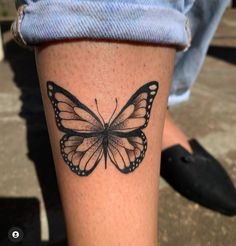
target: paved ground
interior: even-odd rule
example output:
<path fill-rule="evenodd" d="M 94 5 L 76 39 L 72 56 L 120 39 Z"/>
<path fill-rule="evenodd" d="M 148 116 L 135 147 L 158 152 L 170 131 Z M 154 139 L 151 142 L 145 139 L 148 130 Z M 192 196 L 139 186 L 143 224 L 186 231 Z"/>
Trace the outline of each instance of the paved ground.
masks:
<path fill-rule="evenodd" d="M 14 225 L 21 225 L 26 232 L 24 245 L 37 245 L 37 241 L 42 245 L 47 245 L 48 237 L 53 245 L 62 246 L 66 245 L 64 241 L 65 235 L 63 221 L 49 145 L 38 87 L 34 59 L 32 52 L 20 49 L 15 44 L 6 30 L 4 36 L 6 58 L 0 65 L 0 127 L 1 131 L 0 148 L 1 157 L 0 162 L 1 171 L 0 176 L 1 183 L 0 190 L 0 245 L 9 245 L 6 235 L 8 228 Z M 204 67 L 193 90 L 191 100 L 187 103 L 171 109 L 176 120 L 189 135 L 196 138 L 221 161 L 236 183 L 236 96 L 236 83 L 235 79 L 236 69 L 236 22 L 234 18 L 236 11 L 230 10 L 225 15 L 210 48 Z M 211 211 L 186 200 L 173 191 L 165 182 L 161 181 L 159 219 L 159 246 L 204 246 L 208 245 L 215 246 L 231 246 L 236 245 L 236 218 L 230 218 Z M 8 29 L 9 23 L 5 22 L 2 30 Z"/>

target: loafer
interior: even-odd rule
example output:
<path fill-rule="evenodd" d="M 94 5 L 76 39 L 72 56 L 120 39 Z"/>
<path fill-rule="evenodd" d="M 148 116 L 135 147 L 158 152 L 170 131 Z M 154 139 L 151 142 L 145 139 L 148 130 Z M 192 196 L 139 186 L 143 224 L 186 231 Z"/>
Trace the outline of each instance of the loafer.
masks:
<path fill-rule="evenodd" d="M 191 154 L 180 145 L 175 145 L 163 151 L 161 155 L 161 176 L 178 192 L 185 197 L 199 204 L 208 208 L 230 216 L 236 215 L 236 190 L 233 183 L 225 170 L 217 160 L 201 146 L 197 140 L 193 139 L 189 141 L 194 153 Z"/>

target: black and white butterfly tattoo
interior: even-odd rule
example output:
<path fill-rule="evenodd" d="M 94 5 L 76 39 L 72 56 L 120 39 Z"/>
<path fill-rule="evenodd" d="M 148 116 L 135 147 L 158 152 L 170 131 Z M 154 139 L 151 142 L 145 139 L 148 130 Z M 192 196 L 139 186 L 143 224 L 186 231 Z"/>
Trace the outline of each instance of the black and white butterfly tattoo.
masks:
<path fill-rule="evenodd" d="M 60 146 L 62 157 L 71 170 L 79 176 L 87 176 L 92 173 L 103 157 L 105 164 L 105 168 L 107 168 L 107 160 L 109 159 L 119 171 L 126 174 L 135 170 L 140 164 L 144 158 L 147 147 L 147 139 L 142 129 L 147 127 L 153 102 L 158 90 L 158 82 L 154 81 L 147 83 L 136 91 L 119 113 L 115 115 L 118 103 L 117 98 L 115 109 L 108 122 L 105 122 L 98 109 L 97 99 L 95 99 L 98 114 L 96 114 L 66 90 L 52 82 L 48 80 L 47 85 L 47 93 L 54 109 L 57 128 L 65 134 L 60 141 Z"/>

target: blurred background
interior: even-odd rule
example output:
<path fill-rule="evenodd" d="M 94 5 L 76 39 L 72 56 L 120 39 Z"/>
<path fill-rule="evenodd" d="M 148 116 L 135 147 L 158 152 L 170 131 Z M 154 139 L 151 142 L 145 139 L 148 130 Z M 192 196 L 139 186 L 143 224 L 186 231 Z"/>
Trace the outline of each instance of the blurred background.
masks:
<path fill-rule="evenodd" d="M 15 10 L 14 1 L 6 0 L 0 0 L 0 124 L 0 236 L 0 246 L 16 245 L 8 240 L 8 230 L 15 226 L 21 228 L 24 233 L 24 238 L 21 245 L 28 246 L 46 245 L 61 246 L 66 246 L 66 237 L 63 217 L 46 125 L 43 110 L 39 89 L 33 51 L 20 48 L 13 40 L 9 30 L 11 24 L 15 16 Z M 236 31 L 236 9 L 234 0 L 226 11 L 212 42 L 202 70 L 193 89 L 190 101 L 172 108 L 173 116 L 189 136 L 197 138 L 213 155 L 219 159 L 229 173 L 236 185 Z M 159 246 L 179 246 L 217 245 L 232 246 L 236 245 L 236 218 L 226 216 L 211 211 L 185 199 L 172 190 L 162 179 L 160 189 L 159 222 Z"/>

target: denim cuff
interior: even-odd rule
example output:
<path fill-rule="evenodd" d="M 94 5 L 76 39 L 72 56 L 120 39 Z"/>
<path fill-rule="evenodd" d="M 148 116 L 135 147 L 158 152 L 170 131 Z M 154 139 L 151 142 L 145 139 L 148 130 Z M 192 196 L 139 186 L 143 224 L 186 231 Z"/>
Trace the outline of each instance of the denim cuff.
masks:
<path fill-rule="evenodd" d="M 181 9 L 176 7 L 176 3 L 171 4 L 171 1 L 155 1 L 151 0 L 147 1 L 121 0 L 123 1 L 105 0 L 101 1 L 97 0 L 83 1 L 73 0 L 21 0 L 16 2 L 18 9 L 18 14 L 16 20 L 12 26 L 12 31 L 16 40 L 25 46 L 34 46 L 42 43 L 47 42 L 71 39 L 98 39 L 124 41 L 132 41 L 174 46 L 180 49 L 188 48 L 191 41 L 190 28 L 188 20 L 185 14 L 186 8 Z M 186 1 L 183 0 L 177 2 L 186 2 Z M 193 2 L 193 0 L 189 0 L 188 2 Z"/>
<path fill-rule="evenodd" d="M 173 106 L 184 102 L 189 100 L 191 92 L 190 89 L 188 90 L 182 94 L 171 94 L 168 98 L 168 106 Z"/>

